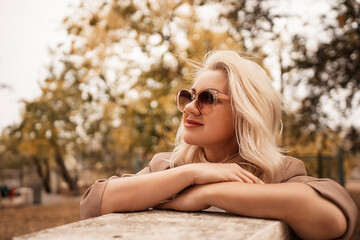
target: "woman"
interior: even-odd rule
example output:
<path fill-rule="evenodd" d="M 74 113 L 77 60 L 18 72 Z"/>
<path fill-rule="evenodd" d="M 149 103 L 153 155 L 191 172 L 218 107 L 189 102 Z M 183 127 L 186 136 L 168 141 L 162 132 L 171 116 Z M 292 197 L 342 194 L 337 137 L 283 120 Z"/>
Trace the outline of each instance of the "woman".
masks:
<path fill-rule="evenodd" d="M 113 177 L 107 180 L 98 180 L 84 195 L 80 203 L 81 218 L 84 219 L 114 212 L 128 212 L 145 210 L 151 208 L 185 211 L 199 211 L 214 206 L 235 214 L 252 217 L 277 219 L 286 222 L 299 237 L 307 239 L 327 239 L 341 237 L 348 240 L 354 230 L 358 210 L 346 190 L 336 183 L 328 179 L 318 179 L 306 176 L 306 171 L 302 162 L 294 158 L 283 156 L 276 145 L 276 137 L 279 132 L 282 100 L 280 96 L 274 89 L 264 70 L 257 64 L 240 56 L 232 51 L 216 51 L 208 54 L 203 65 L 199 70 L 191 90 L 179 90 L 177 97 L 177 106 L 183 113 L 183 118 L 176 137 L 176 146 L 172 153 L 162 153 L 155 155 L 147 167 L 132 177 Z"/>

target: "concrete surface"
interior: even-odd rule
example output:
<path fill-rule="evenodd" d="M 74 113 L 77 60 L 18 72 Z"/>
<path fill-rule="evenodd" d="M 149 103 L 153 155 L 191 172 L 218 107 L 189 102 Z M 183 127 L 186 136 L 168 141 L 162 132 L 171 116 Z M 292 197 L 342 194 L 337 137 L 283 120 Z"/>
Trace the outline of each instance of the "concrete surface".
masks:
<path fill-rule="evenodd" d="M 184 212 L 168 211 L 151 210 L 142 212 L 110 214 L 65 225 L 58 227 L 45 230 L 14 238 L 14 240 L 70 239 L 94 239 L 98 240 L 109 239 L 167 239 L 171 240 L 186 239 L 244 239 L 255 240 L 260 239 L 264 240 L 269 239 L 292 239 L 293 235 L 287 225 L 280 221 L 248 218 L 238 216 L 223 212 L 192 212 L 188 213 Z"/>

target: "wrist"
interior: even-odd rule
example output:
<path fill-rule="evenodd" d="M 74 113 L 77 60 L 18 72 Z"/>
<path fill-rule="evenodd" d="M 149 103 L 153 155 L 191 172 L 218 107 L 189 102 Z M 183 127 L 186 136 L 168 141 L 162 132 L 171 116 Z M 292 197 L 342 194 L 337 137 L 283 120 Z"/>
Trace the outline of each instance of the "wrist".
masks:
<path fill-rule="evenodd" d="M 201 187 L 201 195 L 203 203 L 209 206 L 216 206 L 216 198 L 218 198 L 220 193 L 218 192 L 219 186 L 223 183 L 212 183 L 208 184 L 200 185 Z"/>
<path fill-rule="evenodd" d="M 196 180 L 195 175 L 196 177 L 196 172 L 194 166 L 196 164 L 188 164 L 178 167 L 178 168 L 180 172 L 180 178 L 181 178 L 185 179 L 189 187 L 196 184 Z"/>
<path fill-rule="evenodd" d="M 214 184 L 205 184 L 201 185 L 195 185 L 194 187 L 196 192 L 197 202 L 204 207 L 201 208 L 205 209 L 211 206 L 212 206 L 211 202 L 211 197 L 213 196 L 212 191 L 212 185 Z"/>

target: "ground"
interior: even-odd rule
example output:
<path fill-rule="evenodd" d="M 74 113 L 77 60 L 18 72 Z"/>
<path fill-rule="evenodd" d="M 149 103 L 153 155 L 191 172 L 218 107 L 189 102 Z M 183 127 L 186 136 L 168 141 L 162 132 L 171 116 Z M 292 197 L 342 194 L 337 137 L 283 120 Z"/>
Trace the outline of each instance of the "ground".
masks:
<path fill-rule="evenodd" d="M 46 203 L 43 205 L 39 205 L 23 207 L 0 209 L 0 240 L 5 240 L 10 239 L 15 236 L 19 236 L 25 234 L 73 222 L 79 221 L 79 198 L 69 197 L 47 197 Z M 360 184 L 353 184 L 348 187 L 349 192 L 360 210 Z M 357 228 L 351 240 L 360 239 L 360 216 L 359 216 Z"/>
<path fill-rule="evenodd" d="M 23 207 L 0 209 L 0 240 L 10 240 L 13 236 L 18 236 L 37 231 L 77 221 L 79 221 L 79 201 L 76 201 L 73 198 L 62 201 L 64 202 L 47 205 L 38 205 Z"/>

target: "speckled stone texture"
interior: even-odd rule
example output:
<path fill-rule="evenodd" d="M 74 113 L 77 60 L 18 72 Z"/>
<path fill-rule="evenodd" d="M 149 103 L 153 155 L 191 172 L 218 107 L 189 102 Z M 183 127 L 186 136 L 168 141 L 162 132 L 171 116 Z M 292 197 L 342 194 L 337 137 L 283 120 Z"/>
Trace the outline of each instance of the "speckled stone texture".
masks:
<path fill-rule="evenodd" d="M 176 240 L 183 239 L 250 239 L 254 240 L 261 239 L 293 239 L 292 233 L 286 224 L 280 221 L 249 218 L 242 217 L 223 212 L 214 212 L 210 211 L 202 212 L 186 212 L 166 211 L 150 210 L 142 212 L 110 214 L 57 227 L 14 238 L 15 240 L 34 239 L 38 240 L 47 239 L 92 239 L 96 240 L 111 239 L 145 239 L 143 240 L 162 239 Z"/>

